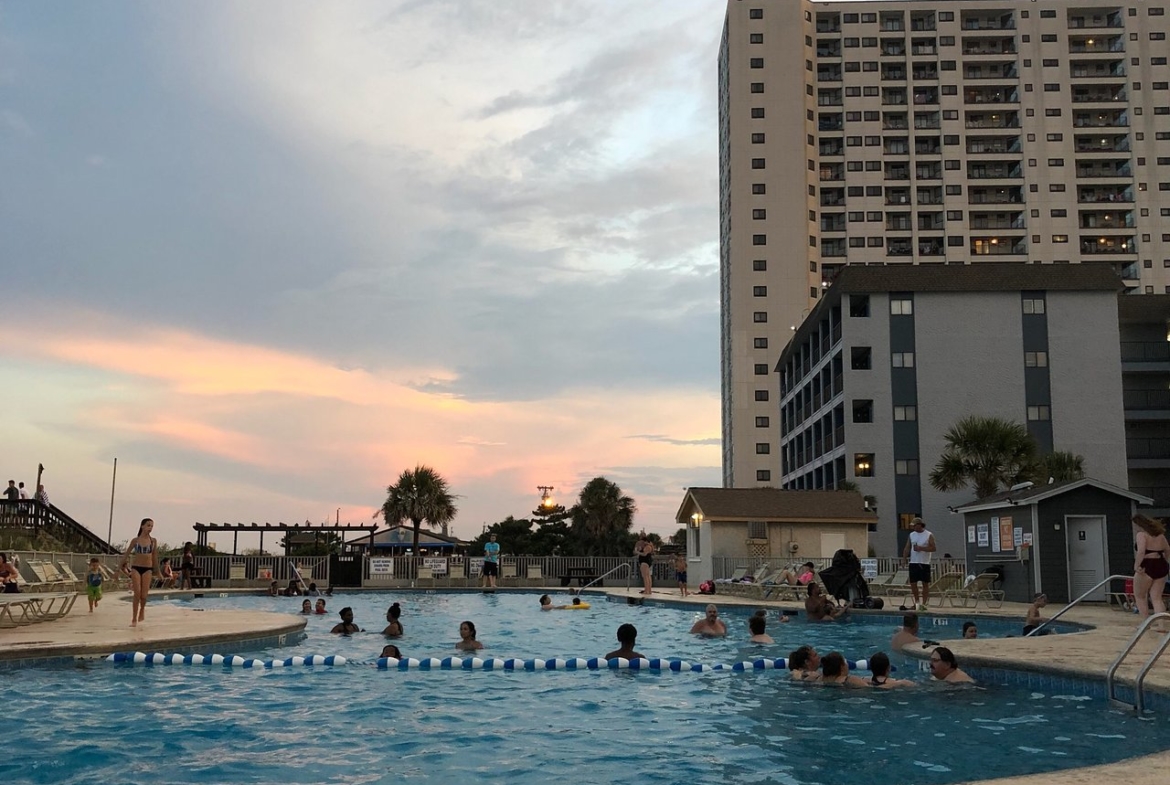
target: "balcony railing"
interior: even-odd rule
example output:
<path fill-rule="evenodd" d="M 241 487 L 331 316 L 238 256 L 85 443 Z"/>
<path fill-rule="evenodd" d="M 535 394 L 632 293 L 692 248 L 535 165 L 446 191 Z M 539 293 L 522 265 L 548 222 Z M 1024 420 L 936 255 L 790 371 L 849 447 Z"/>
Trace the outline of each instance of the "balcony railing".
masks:
<path fill-rule="evenodd" d="M 903 42 L 883 41 L 881 47 L 881 54 L 884 56 L 905 56 L 905 46 Z"/>
<path fill-rule="evenodd" d="M 1023 203 L 1023 196 L 1019 189 L 1014 188 L 1000 191 L 981 193 L 973 189 L 969 193 L 969 198 L 968 200 L 970 204 L 1018 204 Z"/>
<path fill-rule="evenodd" d="M 1124 38 L 1121 36 L 1078 38 L 1070 38 L 1068 51 L 1072 54 L 1091 54 L 1118 53 L 1124 51 Z"/>
<path fill-rule="evenodd" d="M 1126 438 L 1126 451 L 1128 459 L 1165 459 L 1170 458 L 1170 438 L 1162 438 L 1151 437 L 1147 438 Z M 1167 405 L 1156 408 L 1170 408 L 1170 394 L 1165 391 L 1156 391 L 1168 395 Z"/>
<path fill-rule="evenodd" d="M 977 256 L 984 255 L 1000 256 L 1005 255 L 1027 255 L 1027 244 L 1017 238 L 973 238 L 970 243 L 970 253 Z"/>
<path fill-rule="evenodd" d="M 1123 362 L 1165 362 L 1170 361 L 1170 341 L 1121 341 L 1121 358 Z M 1159 390 L 1150 392 L 1163 393 L 1170 396 L 1170 390 L 1164 391 Z M 1168 397 L 1166 407 L 1159 406 L 1158 408 L 1170 408 L 1170 397 Z M 1126 408 L 1144 408 L 1140 406 L 1131 406 L 1127 401 Z M 1127 395 L 1135 391 L 1127 391 Z"/>
<path fill-rule="evenodd" d="M 972 229 L 980 229 L 984 230 L 989 229 L 1022 230 L 1026 229 L 1026 222 L 1022 214 L 1017 214 L 1017 217 L 1011 218 L 994 218 L 983 216 L 972 216 L 970 220 L 970 225 Z"/>
<path fill-rule="evenodd" d="M 982 40 L 974 41 L 964 40 L 962 47 L 963 56 L 979 56 L 1017 54 L 1017 49 L 1013 38 L 1000 41 Z"/>
<path fill-rule="evenodd" d="M 968 179 L 1016 179 L 1022 177 L 1022 170 L 1020 166 L 1003 166 L 993 167 L 989 166 L 969 165 L 968 170 Z"/>
<path fill-rule="evenodd" d="M 1083 190 L 1078 193 L 1078 203 L 1133 203 L 1133 194 L 1132 190 L 1127 188 L 1122 190 L 1114 191 L 1097 191 Z"/>
<path fill-rule="evenodd" d="M 1132 172 L 1128 164 L 1120 166 L 1112 167 L 1078 167 L 1075 175 L 1079 178 L 1127 178 L 1132 177 Z"/>
<path fill-rule="evenodd" d="M 1080 243 L 1081 254 L 1089 255 L 1133 255 L 1137 253 L 1137 241 L 1131 237 L 1121 237 L 1105 236 L 1107 237 L 1089 238 L 1082 237 Z"/>
<path fill-rule="evenodd" d="M 999 17 L 966 17 L 962 19 L 962 27 L 963 31 L 1002 30 L 1016 29 L 1015 21 L 1013 17 L 1009 15 Z"/>
<path fill-rule="evenodd" d="M 1013 65 L 1001 70 L 997 68 L 991 68 L 986 71 L 981 67 L 968 68 L 964 70 L 964 78 L 971 80 L 985 79 L 990 80 L 1013 80 L 1019 77 Z"/>
<path fill-rule="evenodd" d="M 1012 129 L 1019 128 L 1019 121 L 1017 116 L 1014 112 L 994 117 L 967 118 L 964 127 L 990 130 L 995 129 Z"/>
<path fill-rule="evenodd" d="M 1083 229 L 1106 229 L 1133 228 L 1135 224 L 1133 211 L 1091 212 L 1081 211 L 1079 225 Z"/>
<path fill-rule="evenodd" d="M 1013 104 L 1019 102 L 1018 92 L 1014 90 L 997 90 L 993 91 L 979 90 L 967 90 L 964 94 L 964 103 L 968 105 L 999 104 Z"/>
<path fill-rule="evenodd" d="M 967 153 L 972 154 L 1019 153 L 1021 149 L 1020 138 L 1016 137 L 1003 137 L 986 139 L 967 137 Z"/>
<path fill-rule="evenodd" d="M 1123 406 L 1126 411 L 1170 410 L 1170 390 L 1124 390 L 1123 395 Z"/>
<path fill-rule="evenodd" d="M 1086 91 L 1074 90 L 1071 100 L 1073 104 L 1086 103 L 1101 103 L 1122 102 L 1127 101 L 1127 94 L 1125 90 L 1108 90 Z"/>

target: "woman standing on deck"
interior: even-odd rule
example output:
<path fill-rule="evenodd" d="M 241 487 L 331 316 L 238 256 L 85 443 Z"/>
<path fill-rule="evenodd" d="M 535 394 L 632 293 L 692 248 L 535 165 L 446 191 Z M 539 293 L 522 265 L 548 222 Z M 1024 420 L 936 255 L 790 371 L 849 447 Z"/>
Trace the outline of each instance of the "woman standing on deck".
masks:
<path fill-rule="evenodd" d="M 193 550 L 193 546 L 191 542 L 186 542 L 183 551 L 180 562 L 181 576 L 180 589 L 189 589 L 193 588 L 193 583 L 192 578 L 194 574 L 195 566 L 195 560 Z"/>
<path fill-rule="evenodd" d="M 648 595 L 652 593 L 652 583 L 651 570 L 655 548 L 652 542 L 647 539 L 646 533 L 642 530 L 634 549 L 634 553 L 638 560 L 639 568 L 642 577 L 644 588 L 640 593 Z"/>
<path fill-rule="evenodd" d="M 1170 545 L 1167 541 L 1164 524 L 1160 521 L 1139 514 L 1134 516 L 1133 522 L 1137 528 L 1134 585 L 1134 597 L 1140 618 L 1145 619 L 1150 615 L 1150 605 L 1152 604 L 1154 614 L 1166 612 L 1163 594 L 1170 569 Z"/>
<path fill-rule="evenodd" d="M 130 540 L 121 568 L 129 575 L 133 595 L 131 627 L 136 627 L 138 623 L 144 620 L 146 602 L 152 579 L 158 570 L 157 540 L 151 536 L 154 523 L 151 518 L 143 518 L 137 536 Z"/>

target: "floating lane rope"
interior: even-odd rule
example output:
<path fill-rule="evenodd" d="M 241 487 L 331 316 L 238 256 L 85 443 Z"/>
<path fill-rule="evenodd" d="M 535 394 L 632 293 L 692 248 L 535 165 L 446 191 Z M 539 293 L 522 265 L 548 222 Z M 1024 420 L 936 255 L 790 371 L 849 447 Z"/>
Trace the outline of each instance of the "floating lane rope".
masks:
<path fill-rule="evenodd" d="M 266 669 L 319 666 L 373 666 L 380 670 L 465 670 L 514 672 L 518 671 L 595 670 L 638 670 L 678 672 L 743 672 L 773 670 L 788 670 L 787 658 L 763 658 L 733 663 L 691 663 L 682 659 L 570 658 L 533 659 L 462 657 L 428 658 L 379 658 L 371 662 L 349 659 L 339 655 L 311 655 L 268 660 L 242 657 L 238 655 L 119 652 L 105 657 L 106 661 L 119 664 L 168 665 L 213 665 L 249 669 Z M 847 661 L 850 670 L 868 670 L 868 660 Z"/>

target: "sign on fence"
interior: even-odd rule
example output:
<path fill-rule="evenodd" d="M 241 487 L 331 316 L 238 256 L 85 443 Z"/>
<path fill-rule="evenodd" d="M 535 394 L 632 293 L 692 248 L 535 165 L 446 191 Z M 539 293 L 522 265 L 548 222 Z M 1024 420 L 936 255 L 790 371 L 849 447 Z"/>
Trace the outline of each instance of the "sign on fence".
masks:
<path fill-rule="evenodd" d="M 468 563 L 469 567 L 469 572 L 468 573 L 470 577 L 479 577 L 482 573 L 482 567 L 485 559 L 481 557 L 474 557 L 469 559 Z"/>
<path fill-rule="evenodd" d="M 388 578 L 392 577 L 394 572 L 393 565 L 394 560 L 391 558 L 370 558 L 369 562 L 370 566 L 370 573 L 371 577 L 379 577 Z"/>
<path fill-rule="evenodd" d="M 430 568 L 434 576 L 445 575 L 448 573 L 448 563 L 446 558 L 442 557 L 425 557 L 422 562 L 422 567 Z"/>
<path fill-rule="evenodd" d="M 878 560 L 875 558 L 864 558 L 859 560 L 864 580 L 869 581 L 874 580 L 878 574 Z"/>

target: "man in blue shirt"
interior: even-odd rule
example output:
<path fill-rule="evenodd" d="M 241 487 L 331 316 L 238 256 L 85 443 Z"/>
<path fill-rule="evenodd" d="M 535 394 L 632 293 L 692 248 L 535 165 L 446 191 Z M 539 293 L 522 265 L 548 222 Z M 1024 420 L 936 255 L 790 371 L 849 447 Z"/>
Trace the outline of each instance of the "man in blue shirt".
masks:
<path fill-rule="evenodd" d="M 489 588 L 496 589 L 496 580 L 499 572 L 498 565 L 500 547 L 496 540 L 496 535 L 492 534 L 489 541 L 484 545 L 484 561 L 482 571 L 483 580 Z"/>

